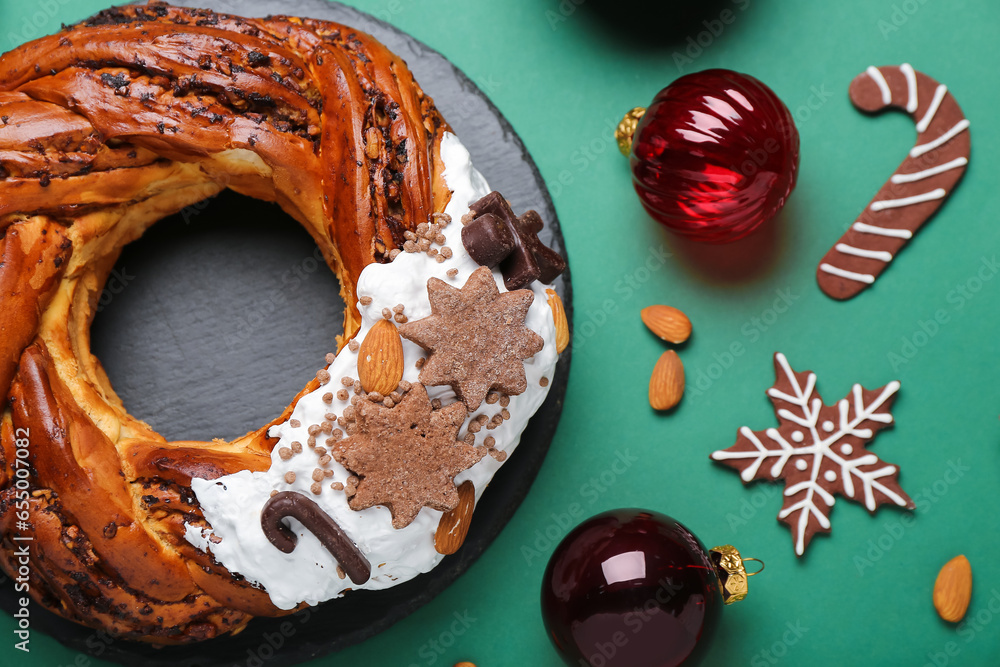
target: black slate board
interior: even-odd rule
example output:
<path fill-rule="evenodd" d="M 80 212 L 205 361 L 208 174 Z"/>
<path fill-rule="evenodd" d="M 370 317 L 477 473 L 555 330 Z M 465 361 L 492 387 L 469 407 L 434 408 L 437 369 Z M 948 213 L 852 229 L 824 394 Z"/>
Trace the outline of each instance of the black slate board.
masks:
<path fill-rule="evenodd" d="M 274 206 L 228 192 L 160 222 L 124 251 L 104 292 L 92 332 L 92 346 L 128 409 L 170 439 L 233 438 L 266 422 L 281 410 L 321 365 L 342 329 L 342 305 L 335 276 L 317 259 L 315 244 L 297 223 Z M 561 356 L 548 398 L 529 425 L 517 452 L 495 477 L 477 510 L 465 545 L 433 571 L 387 591 L 360 591 L 287 618 L 255 620 L 239 635 L 188 646 L 159 648 L 113 638 L 67 621 L 32 604 L 32 627 L 85 654 L 129 665 L 184 667 L 289 665 L 328 654 L 375 635 L 431 600 L 468 569 L 499 533 L 527 493 L 541 465 L 558 424 L 569 371 L 569 349 Z M 539 172 L 511 126 L 472 81 L 437 52 L 386 23 L 351 8 L 322 0 L 179 0 L 174 3 L 255 17 L 278 13 L 336 20 L 374 35 L 405 60 L 471 152 L 475 163 L 493 186 L 511 200 L 515 210 L 537 209 L 547 224 L 542 239 L 566 255 L 554 207 Z M 0 587 L 0 607 L 13 614 L 15 598 L 11 580 Z M 572 324 L 571 291 L 568 272 L 556 282 Z"/>

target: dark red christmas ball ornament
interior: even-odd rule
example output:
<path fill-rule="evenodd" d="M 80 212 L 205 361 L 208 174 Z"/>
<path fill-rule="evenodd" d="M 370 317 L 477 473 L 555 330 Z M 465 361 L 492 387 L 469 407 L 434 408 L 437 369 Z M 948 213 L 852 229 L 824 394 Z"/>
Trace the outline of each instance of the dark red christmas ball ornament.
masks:
<path fill-rule="evenodd" d="M 642 509 L 620 509 L 596 515 L 574 528 L 557 547 L 544 573 L 541 595 L 542 614 L 547 632 L 566 664 L 575 667 L 664 667 L 695 664 L 706 651 L 724 605 L 743 599 L 747 592 L 747 576 L 745 561 L 730 544 L 708 550 L 690 530 L 669 516 Z"/>
<path fill-rule="evenodd" d="M 744 237 L 782 209 L 794 187 L 799 163 L 799 136 L 789 110 L 770 88 L 751 76 L 724 69 L 712 69 L 683 76 L 659 92 L 648 109 L 636 108 L 628 113 L 616 131 L 619 147 L 630 159 L 635 188 L 647 212 L 673 232 L 694 240 L 711 243 L 728 243 Z"/>

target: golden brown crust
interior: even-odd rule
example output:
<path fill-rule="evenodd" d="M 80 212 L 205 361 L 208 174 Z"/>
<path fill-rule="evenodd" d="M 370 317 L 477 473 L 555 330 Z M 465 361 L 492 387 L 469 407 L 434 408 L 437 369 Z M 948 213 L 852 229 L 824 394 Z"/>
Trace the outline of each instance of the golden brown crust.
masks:
<path fill-rule="evenodd" d="M 34 539 L 31 591 L 37 601 L 67 618 L 123 636 L 160 643 L 196 641 L 241 629 L 253 615 L 280 615 L 267 596 L 185 541 L 185 524 L 206 525 L 190 487 L 191 477 L 214 478 L 241 470 L 267 470 L 274 441 L 266 429 L 286 418 L 299 397 L 317 385 L 312 381 L 274 421 L 232 442 L 170 442 L 125 411 L 89 346 L 89 326 L 104 283 L 123 245 L 137 238 L 157 220 L 226 189 L 278 203 L 310 232 L 340 280 L 345 304 L 345 342 L 359 327 L 354 289 L 361 270 L 403 244 L 403 234 L 444 209 L 448 199 L 438 147 L 447 126 L 403 62 L 372 37 L 338 24 L 287 17 L 252 19 L 154 4 L 109 9 L 89 20 L 0 56 L 0 365 L 0 389 L 8 399 L 0 427 L 0 565 L 11 574 L 16 506 L 27 507 Z M 30 431 L 28 490 L 16 488 L 14 470 L 18 428 Z"/>

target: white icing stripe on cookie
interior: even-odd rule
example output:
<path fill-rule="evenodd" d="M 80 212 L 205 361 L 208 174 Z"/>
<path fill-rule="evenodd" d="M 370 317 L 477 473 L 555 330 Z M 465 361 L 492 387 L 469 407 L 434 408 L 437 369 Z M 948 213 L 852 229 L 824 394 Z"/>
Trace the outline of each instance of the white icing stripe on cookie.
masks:
<path fill-rule="evenodd" d="M 891 101 L 891 92 L 885 79 L 881 72 L 874 66 L 869 66 L 866 71 L 869 76 L 876 84 L 881 92 L 883 104 L 888 105 Z"/>
<path fill-rule="evenodd" d="M 917 87 L 914 70 L 907 62 L 900 66 L 900 70 L 906 79 L 908 90 L 908 99 L 906 107 L 907 112 L 913 113 L 917 110 L 918 104 L 918 98 Z"/>
<path fill-rule="evenodd" d="M 822 263 L 819 268 L 823 271 L 827 273 L 848 279 L 869 284 L 873 283 L 875 279 L 874 275 L 856 273 L 838 268 L 826 263 Z"/>
<path fill-rule="evenodd" d="M 964 166 L 968 163 L 968 159 L 964 157 L 960 157 L 951 161 L 922 171 L 903 174 L 894 174 L 889 181 L 896 184 L 918 181 L 956 168 Z"/>
<path fill-rule="evenodd" d="M 962 119 L 946 132 L 941 135 L 935 140 L 915 146 L 910 152 L 910 157 L 918 157 L 946 143 L 955 136 L 968 128 L 970 124 L 969 119 Z"/>
<path fill-rule="evenodd" d="M 836 250 L 842 253 L 859 257 L 871 259 L 875 259 L 880 261 L 887 262 L 891 261 L 893 257 L 891 253 L 884 251 L 876 251 L 859 248 L 842 243 L 838 243 L 835 247 Z"/>
<path fill-rule="evenodd" d="M 939 84 L 936 90 L 931 103 L 923 117 L 916 126 L 918 132 L 922 133 L 928 128 L 934 117 L 947 91 L 947 87 L 943 84 Z"/>
<path fill-rule="evenodd" d="M 911 230 L 887 228 L 870 225 L 859 221 L 854 223 L 853 228 L 855 231 L 882 236 L 905 239 L 913 238 Z"/>
<path fill-rule="evenodd" d="M 870 206 L 871 211 L 879 211 L 890 208 L 898 208 L 943 198 L 947 195 L 946 190 L 939 188 L 932 191 L 904 198 L 873 201 Z"/>

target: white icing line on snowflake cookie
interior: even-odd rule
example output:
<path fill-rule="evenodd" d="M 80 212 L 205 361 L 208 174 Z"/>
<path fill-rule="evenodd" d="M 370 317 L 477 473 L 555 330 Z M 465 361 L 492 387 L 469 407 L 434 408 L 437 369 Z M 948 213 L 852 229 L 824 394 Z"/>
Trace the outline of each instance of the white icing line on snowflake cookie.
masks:
<path fill-rule="evenodd" d="M 895 380 L 877 390 L 869 391 L 857 384 L 852 386 L 850 397 L 839 400 L 834 406 L 825 406 L 816 389 L 816 376 L 813 372 L 795 373 L 782 353 L 776 353 L 774 358 L 776 377 L 775 385 L 767 391 L 782 426 L 755 432 L 745 426 L 739 428 L 737 443 L 732 447 L 711 453 L 712 459 L 739 471 L 744 484 L 759 480 L 785 480 L 784 505 L 777 517 L 792 529 L 796 555 L 802 556 L 814 533 L 831 531 L 829 517 L 837 494 L 860 502 L 871 512 L 887 502 L 911 509 L 916 505 L 898 485 L 898 467 L 885 464 L 875 455 L 865 451 L 865 443 L 894 421 L 889 409 L 901 385 Z M 763 463 L 773 460 L 763 473 Z"/>
<path fill-rule="evenodd" d="M 824 293 L 835 299 L 848 299 L 858 294 L 876 279 L 898 255 L 901 249 L 937 210 L 963 175 L 969 159 L 970 145 L 967 131 L 969 123 L 947 87 L 906 64 L 898 66 L 870 67 L 850 84 L 850 97 L 856 107 L 866 112 L 876 112 L 891 106 L 905 110 L 914 122 L 918 133 L 917 141 L 895 173 L 885 182 L 856 221 L 820 261 L 816 272 L 818 284 Z"/>

